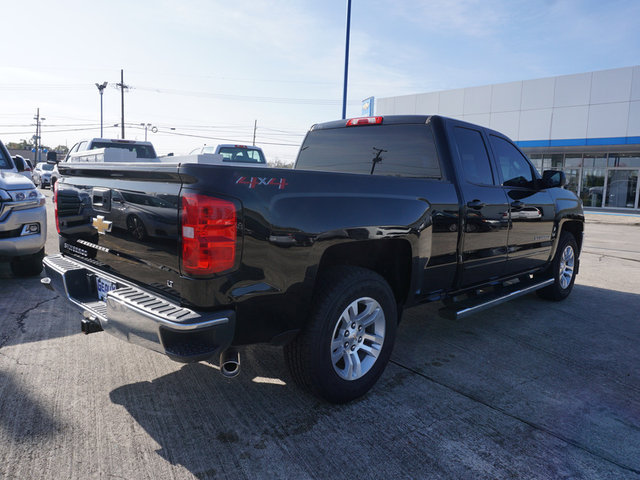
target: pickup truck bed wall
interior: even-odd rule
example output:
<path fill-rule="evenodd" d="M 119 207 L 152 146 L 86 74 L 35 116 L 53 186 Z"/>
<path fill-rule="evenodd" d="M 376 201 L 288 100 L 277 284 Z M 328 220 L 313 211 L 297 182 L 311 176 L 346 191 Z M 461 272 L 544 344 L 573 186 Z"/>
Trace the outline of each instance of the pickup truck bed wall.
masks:
<path fill-rule="evenodd" d="M 319 311 L 330 312 L 333 305 L 320 303 L 318 291 L 337 284 L 342 292 L 351 290 L 345 278 L 364 282 L 382 296 L 374 304 L 384 309 L 388 318 L 399 318 L 402 308 L 526 276 L 558 276 L 558 272 L 569 272 L 570 285 L 559 293 L 568 294 L 577 268 L 584 221 L 580 201 L 570 192 L 560 188 L 560 172 L 546 172 L 543 179 L 515 146 L 500 133 L 447 118 L 410 116 L 358 120 L 345 127 L 345 120 L 314 126 L 303 143 L 295 170 L 192 164 L 60 164 L 61 179 L 56 194 L 61 250 L 68 259 L 87 267 L 85 274 L 73 267 L 78 276 L 89 278 L 86 295 L 93 296 L 95 277 L 108 276 L 107 289 L 124 286 L 146 291 L 152 298 L 211 316 L 219 312 L 226 319 L 233 317 L 233 345 L 270 341 L 283 344 L 300 332 L 288 356 L 296 366 L 309 348 L 306 339 Z M 222 263 L 225 270 L 201 276 L 187 264 L 193 248 Z M 299 383 L 318 386 L 303 368 L 295 376 Z M 349 326 L 343 335 L 362 342 Z M 395 307 L 389 307 L 386 289 L 391 293 Z M 348 360 L 335 362 L 346 372 Z M 343 399 L 363 393 L 358 387 Z M 51 262 L 48 271 L 63 271 Z M 324 292 L 321 296 L 337 296 L 340 292 Z M 366 300 L 360 308 L 375 308 Z M 166 352 L 186 361 L 190 357 Z M 160 334 L 159 344 L 170 342 Z M 381 372 L 376 367 L 373 382 Z M 116 310 L 116 289 L 112 299 Z M 191 211 L 201 212 L 191 219 Z"/>

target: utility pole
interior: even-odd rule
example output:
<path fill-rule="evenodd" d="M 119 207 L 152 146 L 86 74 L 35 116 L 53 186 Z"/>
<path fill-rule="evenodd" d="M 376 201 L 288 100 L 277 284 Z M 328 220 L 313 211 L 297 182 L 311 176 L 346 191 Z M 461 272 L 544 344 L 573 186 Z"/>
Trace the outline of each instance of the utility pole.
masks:
<path fill-rule="evenodd" d="M 99 91 L 100 97 L 100 138 L 103 138 L 103 92 L 106 87 L 108 83 L 106 81 L 101 84 L 95 83 L 97 84 L 95 84 Z"/>
<path fill-rule="evenodd" d="M 41 131 L 41 122 L 47 119 L 43 117 L 41 118 L 39 114 L 39 106 L 37 109 L 37 113 L 35 117 L 33 117 L 36 121 L 36 133 L 34 137 L 35 145 L 35 153 L 34 157 L 35 163 L 38 163 L 40 159 L 40 153 L 41 145 L 40 141 Z"/>
<path fill-rule="evenodd" d="M 130 87 L 124 84 L 123 75 L 123 69 L 121 69 L 121 82 L 115 85 L 121 89 L 121 131 L 122 139 L 126 138 L 125 137 L 125 133 L 124 112 L 124 90 L 129 88 Z"/>
<path fill-rule="evenodd" d="M 39 130 L 39 106 L 37 109 L 37 113 L 36 117 L 33 118 L 36 119 L 36 132 L 34 137 L 35 149 L 34 160 L 37 165 L 38 161 L 38 150 Z"/>
<path fill-rule="evenodd" d="M 254 122 L 253 140 L 253 141 L 252 145 L 255 146 L 256 131 L 257 127 L 257 118 Z"/>
<path fill-rule="evenodd" d="M 347 0 L 347 5 L 346 35 L 345 58 L 344 80 L 343 99 L 342 115 L 342 119 L 346 119 L 347 84 L 348 74 L 349 51 L 350 29 L 351 5 L 351 0 Z"/>

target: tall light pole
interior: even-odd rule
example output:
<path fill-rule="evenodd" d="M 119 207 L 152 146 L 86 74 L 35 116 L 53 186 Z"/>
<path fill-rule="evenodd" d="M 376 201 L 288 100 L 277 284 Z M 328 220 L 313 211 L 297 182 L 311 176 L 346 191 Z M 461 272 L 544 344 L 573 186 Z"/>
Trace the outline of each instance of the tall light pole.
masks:
<path fill-rule="evenodd" d="M 347 5 L 346 33 L 345 59 L 344 80 L 343 98 L 342 115 L 342 119 L 346 119 L 346 112 L 347 90 L 348 69 L 349 53 L 350 29 L 351 5 L 351 0 L 347 0 Z"/>
<path fill-rule="evenodd" d="M 103 138 L 103 92 L 106 87 L 108 83 L 106 81 L 101 84 L 97 83 L 95 84 L 99 91 L 100 97 L 100 138 Z"/>
<path fill-rule="evenodd" d="M 149 127 L 152 127 L 152 124 L 150 123 L 140 123 L 141 126 L 144 127 L 145 133 L 145 141 L 147 141 L 147 132 Z M 153 126 L 152 130 L 153 134 L 154 133 L 157 132 L 157 128 Z M 154 131 L 155 128 L 155 132 Z"/>

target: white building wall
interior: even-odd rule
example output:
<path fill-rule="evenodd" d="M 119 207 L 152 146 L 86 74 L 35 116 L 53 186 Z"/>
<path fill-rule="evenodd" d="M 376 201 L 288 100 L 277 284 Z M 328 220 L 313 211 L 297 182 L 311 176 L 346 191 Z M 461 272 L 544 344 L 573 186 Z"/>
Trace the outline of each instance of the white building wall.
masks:
<path fill-rule="evenodd" d="M 546 78 L 397 97 L 380 98 L 376 100 L 376 115 L 404 114 L 439 114 L 479 124 L 503 132 L 516 141 L 613 138 L 640 136 L 640 66 Z"/>

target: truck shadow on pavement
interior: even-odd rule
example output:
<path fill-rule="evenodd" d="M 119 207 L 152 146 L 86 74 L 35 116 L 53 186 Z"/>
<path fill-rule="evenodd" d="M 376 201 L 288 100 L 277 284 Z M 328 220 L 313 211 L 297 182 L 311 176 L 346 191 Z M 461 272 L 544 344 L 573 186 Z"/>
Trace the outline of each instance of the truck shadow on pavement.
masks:
<path fill-rule="evenodd" d="M 640 355 L 633 339 L 640 335 L 640 323 L 630 315 L 640 309 L 640 296 L 578 285 L 569 300 L 559 303 L 545 302 L 532 295 L 454 323 L 434 316 L 437 306 L 429 305 L 408 311 L 401 325 L 391 363 L 376 387 L 364 398 L 343 406 L 330 405 L 300 391 L 291 383 L 279 348 L 256 346 L 243 350 L 243 369 L 238 379 L 225 379 L 209 364 L 190 364 L 150 382 L 133 383 L 110 391 L 111 401 L 123 407 L 161 447 L 156 453 L 173 465 L 181 465 L 198 478 L 329 478 L 335 475 L 391 479 L 401 470 L 408 479 L 439 472 L 453 478 L 473 474 L 507 479 L 529 470 L 550 478 L 566 471 L 599 478 L 640 472 L 640 440 L 640 378 L 634 366 L 640 364 Z M 480 451 L 487 459 L 487 465 L 467 464 L 461 458 L 475 458 Z"/>

